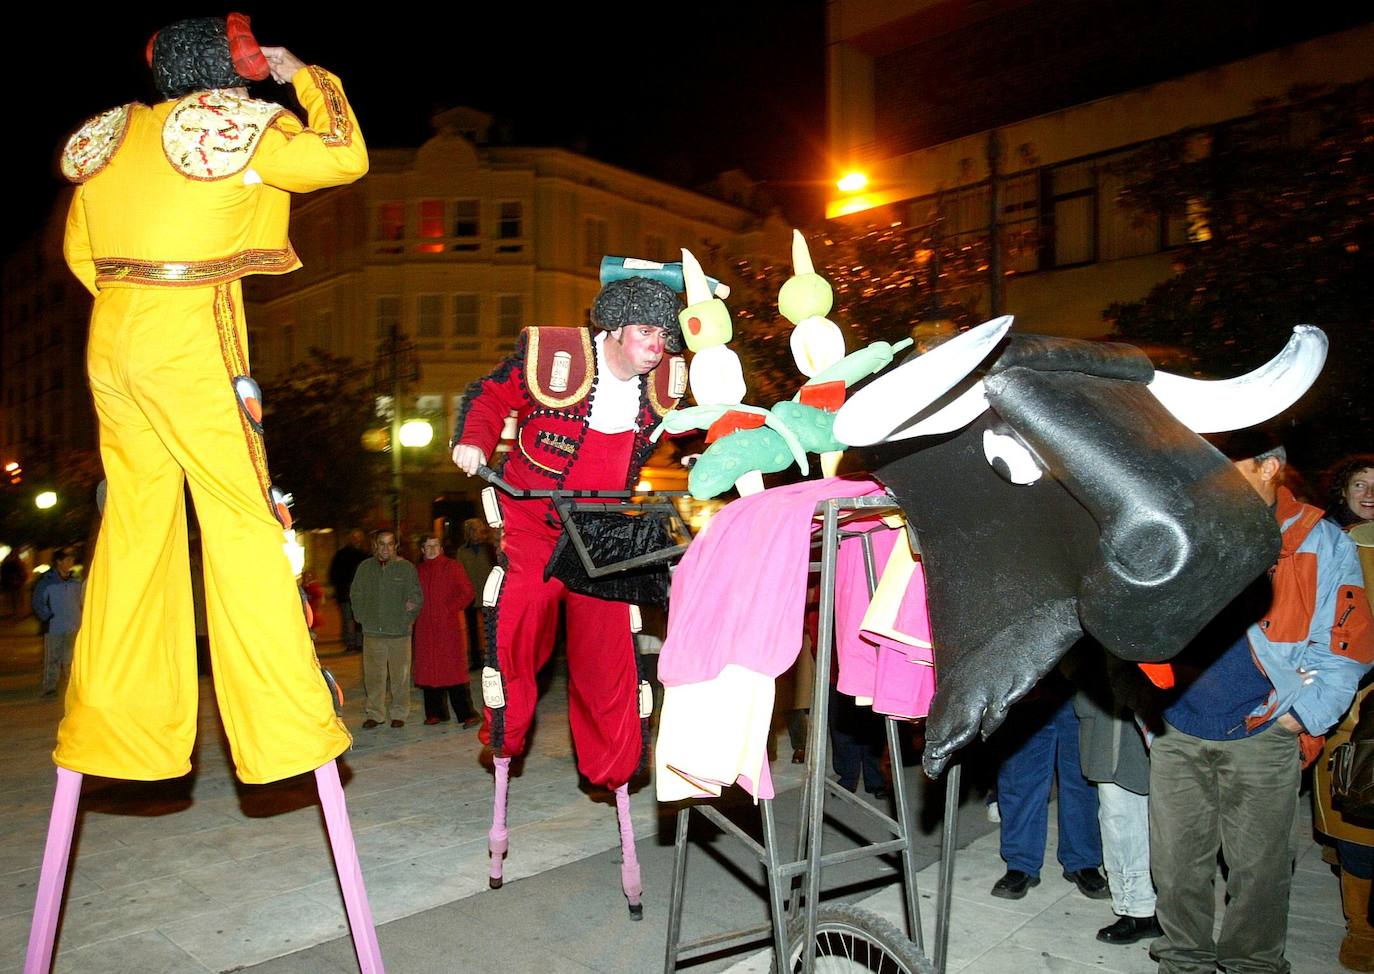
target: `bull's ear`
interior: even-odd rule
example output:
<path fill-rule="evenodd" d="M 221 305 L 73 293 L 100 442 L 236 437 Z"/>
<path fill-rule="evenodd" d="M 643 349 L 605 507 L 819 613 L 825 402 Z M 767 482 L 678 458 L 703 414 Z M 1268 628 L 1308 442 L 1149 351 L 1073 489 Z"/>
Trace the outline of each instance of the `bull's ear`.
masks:
<path fill-rule="evenodd" d="M 969 424 L 988 407 L 981 381 L 934 409 L 930 408 L 965 379 L 1000 342 L 1013 323 L 1012 315 L 992 319 L 914 358 L 874 380 L 849 399 L 837 414 L 832 431 L 838 440 L 852 446 L 865 446 L 887 441 L 953 431 Z"/>
<path fill-rule="evenodd" d="M 1313 325 L 1299 325 L 1282 351 L 1266 364 L 1248 374 L 1225 380 L 1204 381 L 1157 371 L 1148 388 L 1178 421 L 1198 434 L 1227 432 L 1257 425 L 1287 409 L 1305 394 L 1323 369 L 1328 347 L 1327 336 Z"/>

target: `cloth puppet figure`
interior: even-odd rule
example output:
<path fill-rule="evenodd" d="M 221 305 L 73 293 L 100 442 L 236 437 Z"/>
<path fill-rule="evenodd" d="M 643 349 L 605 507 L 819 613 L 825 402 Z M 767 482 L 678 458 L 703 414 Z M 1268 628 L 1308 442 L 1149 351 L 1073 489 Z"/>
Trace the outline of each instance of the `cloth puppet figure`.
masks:
<path fill-rule="evenodd" d="M 939 684 L 927 725 L 926 768 L 933 775 L 980 727 L 986 737 L 1018 699 L 1085 633 L 1128 662 L 1157 662 L 1176 653 L 1251 580 L 1272 565 L 1280 544 L 1274 519 L 1228 461 L 1198 435 L 1260 423 L 1294 403 L 1314 381 L 1325 359 L 1326 338 L 1318 329 L 1301 325 L 1282 354 L 1256 372 L 1225 382 L 1202 382 L 1155 372 L 1147 357 L 1134 347 L 1029 336 L 1004 337 L 1011 322 L 1007 317 L 986 323 L 885 373 L 851 398 L 836 416 L 835 436 L 856 447 L 888 441 L 862 460 L 902 505 L 921 540 Z M 970 385 L 965 377 L 986 360 L 986 378 Z M 933 442 L 919 436 L 953 433 Z"/>
<path fill-rule="evenodd" d="M 897 353 L 913 343 L 910 338 L 893 345 L 881 340 L 846 356 L 843 335 L 835 324 L 824 317 L 834 301 L 829 283 L 815 271 L 803 236 L 793 230 L 794 275 L 779 290 L 779 309 L 796 324 L 790 343 L 799 370 L 807 379 L 792 400 L 775 403 L 771 410 L 744 403 L 745 383 L 738 357 L 727 345 L 734 334 L 725 302 L 711 296 L 708 279 L 691 253 L 684 249 L 681 267 L 690 305 L 679 315 L 688 346 L 693 352 L 690 387 L 697 405 L 669 413 L 654 438 L 664 431 L 678 433 L 695 428 L 707 431 L 707 448 L 690 471 L 688 490 L 697 499 L 710 499 L 734 487 L 742 497 L 763 490 L 762 474 L 783 471 L 794 463 L 803 477 L 810 473 L 808 453 L 819 453 L 823 475 L 833 476 L 845 446 L 832 436 L 833 420 L 851 385 L 889 365 Z"/>
<path fill-rule="evenodd" d="M 85 614 L 54 758 L 63 769 L 111 777 L 150 780 L 188 773 L 199 694 L 183 486 L 189 481 L 203 542 L 207 612 L 217 699 L 239 777 L 249 783 L 269 782 L 319 768 L 351 745 L 314 655 L 292 572 L 282 551 L 286 504 L 267 476 L 258 389 L 249 376 L 241 279 L 250 273 L 286 274 L 301 265 L 287 238 L 290 194 L 350 183 L 367 172 L 367 151 L 338 79 L 321 68 L 301 66 L 289 79 L 309 116 L 308 128 L 279 105 L 243 97 L 237 88 L 266 70 L 245 18 L 174 23 L 150 42 L 153 72 L 167 99 L 153 107 L 129 103 L 90 120 L 70 139 L 61 159 L 63 173 L 77 185 L 67 221 L 63 252 L 73 272 L 95 297 L 87 358 L 109 495 L 90 573 Z"/>

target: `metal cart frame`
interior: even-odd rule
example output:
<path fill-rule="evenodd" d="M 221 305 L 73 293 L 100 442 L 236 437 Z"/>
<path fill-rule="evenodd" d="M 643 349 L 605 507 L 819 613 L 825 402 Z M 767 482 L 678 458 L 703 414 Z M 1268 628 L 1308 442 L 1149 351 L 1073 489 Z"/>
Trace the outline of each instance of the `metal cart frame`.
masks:
<path fill-rule="evenodd" d="M 802 972 L 813 972 L 822 871 L 827 866 L 899 852 L 908 937 L 924 952 L 906 783 L 901 772 L 898 720 L 885 719 L 887 745 L 897 764 L 892 780 L 898 818 L 894 819 L 827 779 L 830 671 L 833 664 L 835 587 L 839 544 L 846 538 L 857 538 L 864 547 L 865 566 L 870 595 L 876 587 L 877 575 L 871 540 L 865 531 L 846 530 L 845 524 L 856 519 L 902 512 L 889 496 L 827 499 L 816 506 L 816 516 L 822 520 L 819 562 L 811 565 L 820 572 L 820 608 L 812 711 L 808 734 L 805 781 L 801 791 L 802 814 L 794 859 L 781 860 L 772 799 L 759 800 L 764 840 L 761 845 L 709 803 L 683 805 L 677 814 L 674 863 L 664 972 L 673 974 L 684 957 L 745 945 L 771 935 L 777 971 L 783 971 L 789 951 L 788 923 L 802 916 Z M 745 845 L 765 868 L 771 924 L 715 934 L 688 942 L 680 941 L 685 886 L 690 816 L 693 811 Z M 945 974 L 953 872 L 957 836 L 960 766 L 953 762 L 947 772 L 939 881 L 937 890 L 934 970 Z M 826 794 L 864 812 L 894 837 L 827 854 L 821 852 Z"/>

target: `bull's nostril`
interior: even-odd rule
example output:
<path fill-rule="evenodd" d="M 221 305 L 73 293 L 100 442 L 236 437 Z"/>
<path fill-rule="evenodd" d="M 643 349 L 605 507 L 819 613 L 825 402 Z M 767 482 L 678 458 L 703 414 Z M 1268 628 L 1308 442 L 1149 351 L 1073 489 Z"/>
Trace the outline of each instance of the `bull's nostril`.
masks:
<path fill-rule="evenodd" d="M 1182 571 L 1190 545 L 1187 535 L 1176 522 L 1153 519 L 1141 519 L 1124 523 L 1115 530 L 1104 536 L 1103 541 L 1119 573 L 1135 584 L 1144 585 L 1160 585 L 1173 579 Z"/>

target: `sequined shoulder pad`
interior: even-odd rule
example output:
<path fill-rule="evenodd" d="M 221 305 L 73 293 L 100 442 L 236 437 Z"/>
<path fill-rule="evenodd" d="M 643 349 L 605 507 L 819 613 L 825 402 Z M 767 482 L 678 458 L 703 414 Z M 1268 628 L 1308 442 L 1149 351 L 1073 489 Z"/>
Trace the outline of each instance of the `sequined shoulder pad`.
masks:
<path fill-rule="evenodd" d="M 666 355 L 660 363 L 651 371 L 647 387 L 649 403 L 656 417 L 661 418 L 669 411 L 674 408 L 686 392 L 688 373 L 687 363 L 682 355 Z"/>
<path fill-rule="evenodd" d="M 93 177 L 105 167 L 123 142 L 135 104 L 126 104 L 107 111 L 85 122 L 68 140 L 61 156 L 60 168 L 65 178 L 74 183 L 82 183 Z"/>
<path fill-rule="evenodd" d="M 172 167 L 186 177 L 199 180 L 217 180 L 238 174 L 248 166 L 263 135 L 277 117 L 287 112 L 281 105 L 255 99 L 241 98 L 224 91 L 215 90 L 195 93 L 180 100 L 172 109 L 163 126 L 162 138 L 165 154 Z"/>

